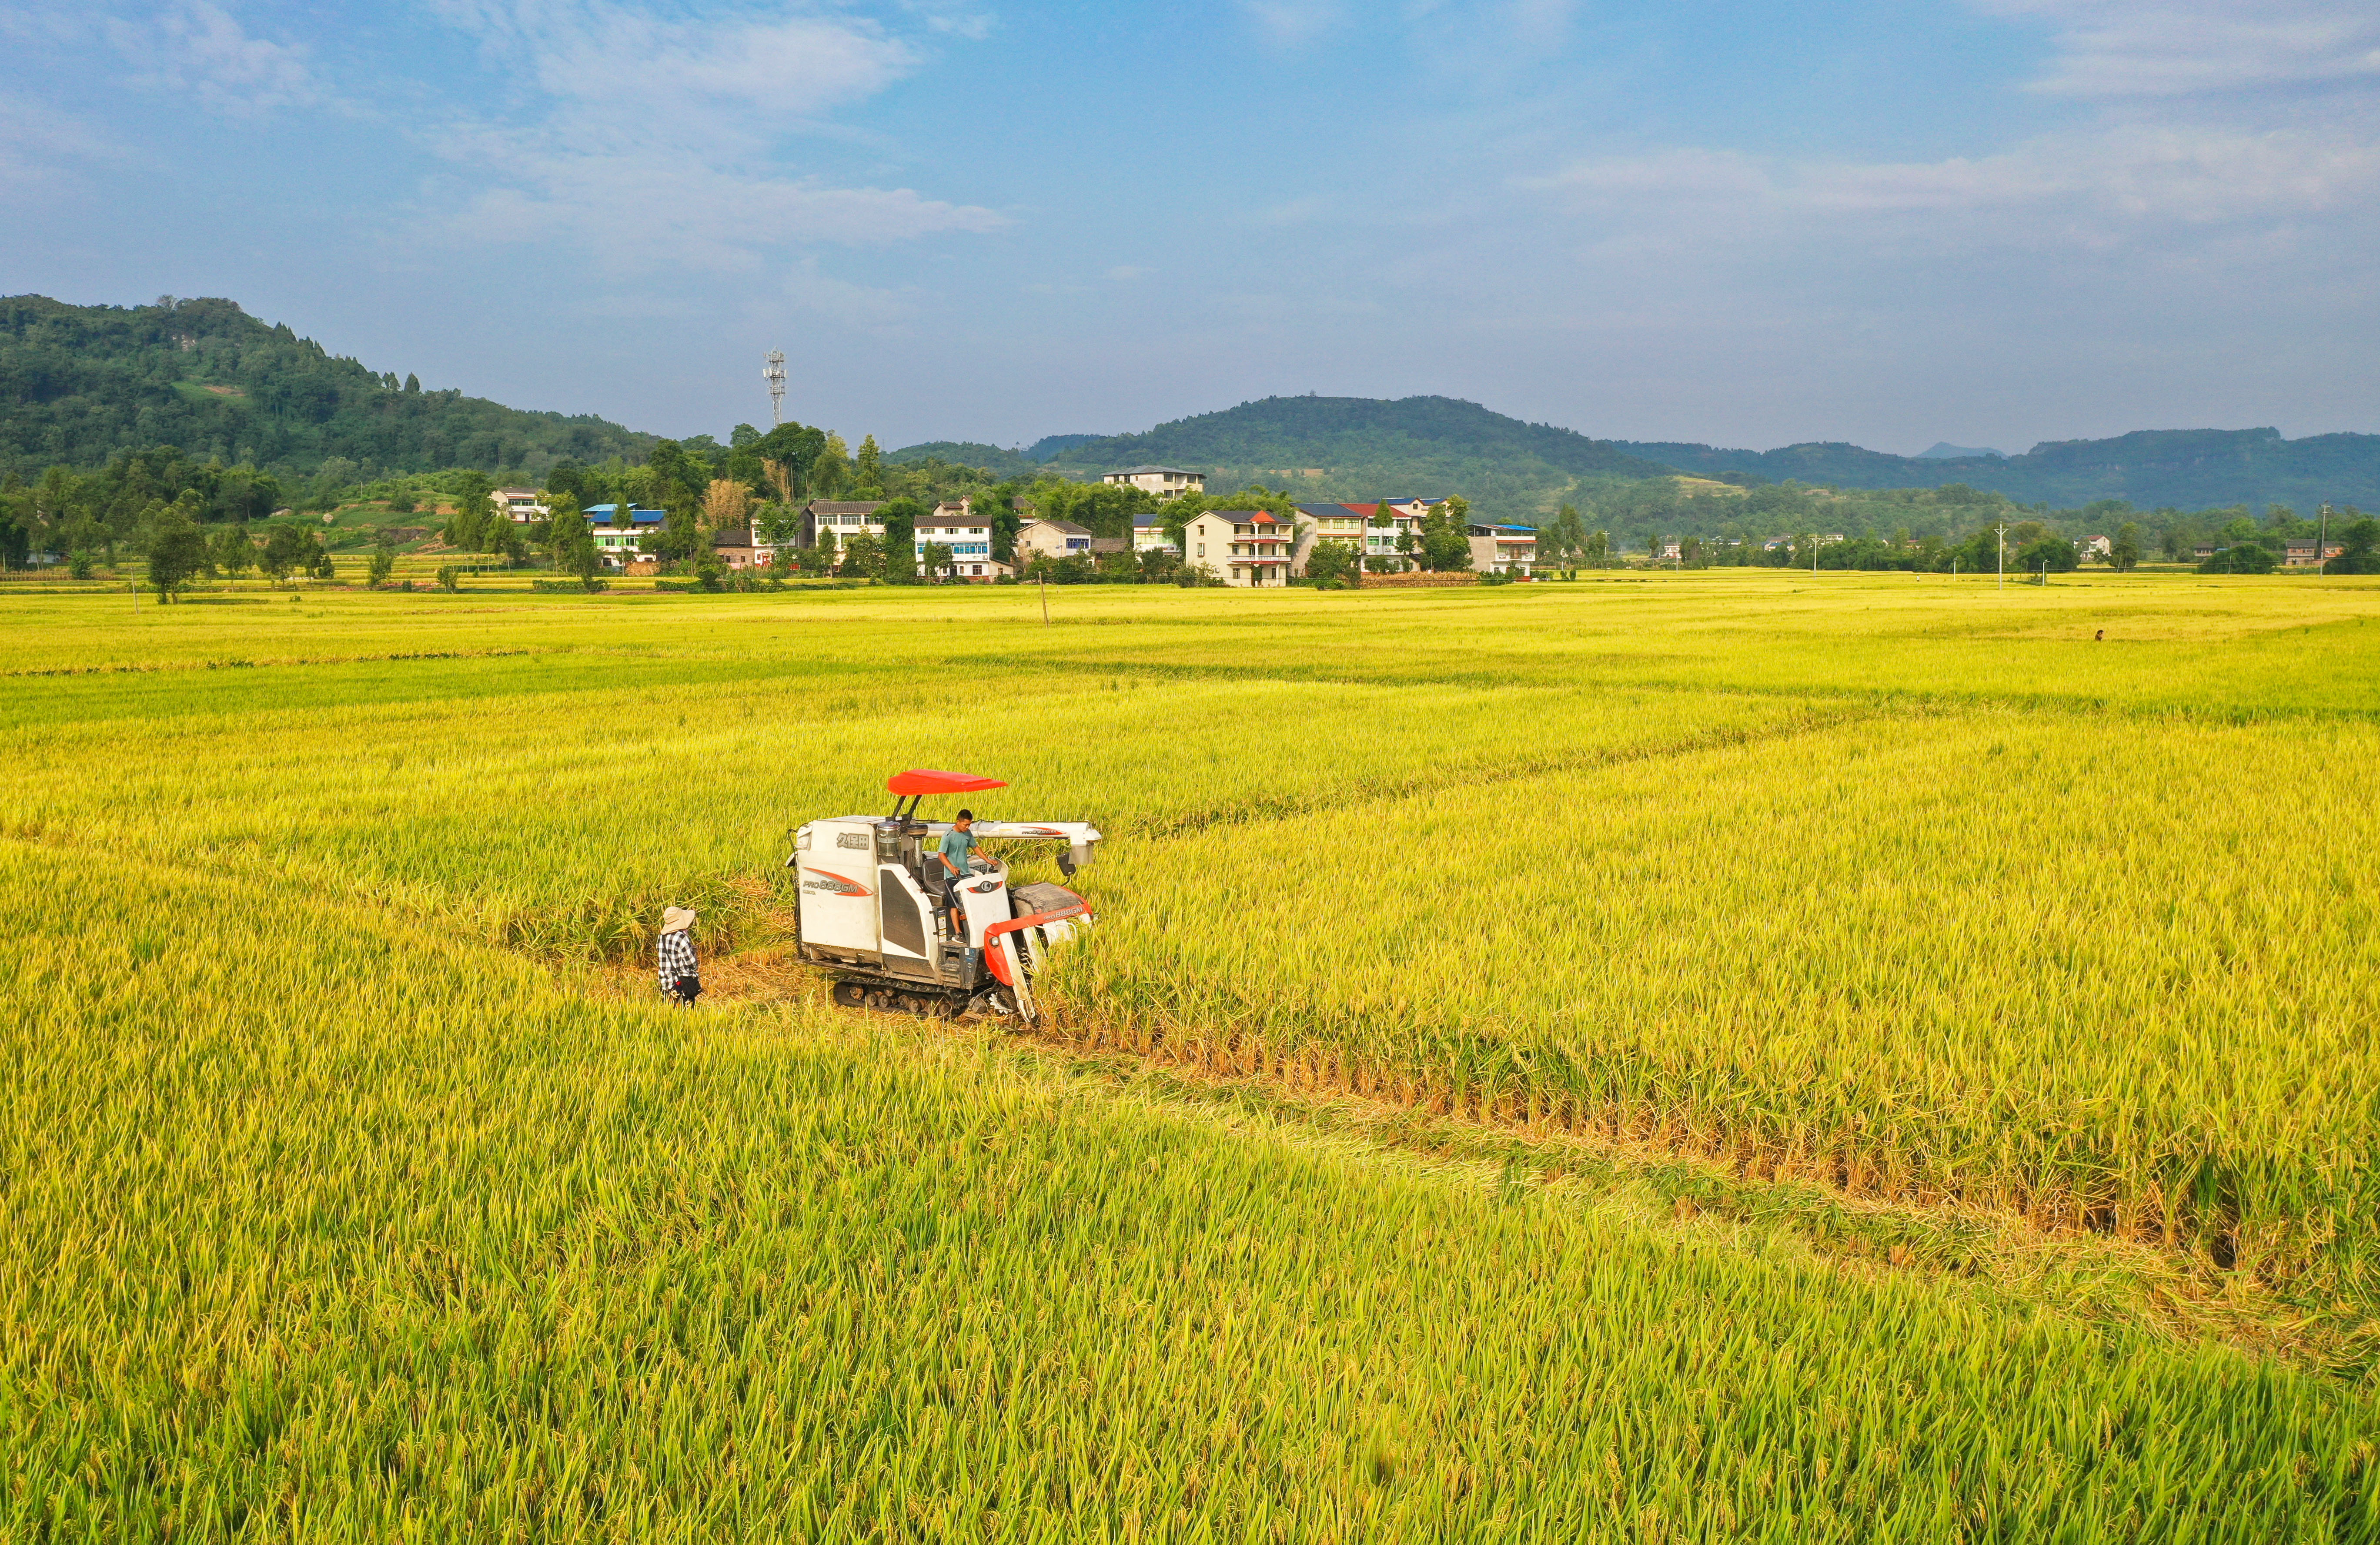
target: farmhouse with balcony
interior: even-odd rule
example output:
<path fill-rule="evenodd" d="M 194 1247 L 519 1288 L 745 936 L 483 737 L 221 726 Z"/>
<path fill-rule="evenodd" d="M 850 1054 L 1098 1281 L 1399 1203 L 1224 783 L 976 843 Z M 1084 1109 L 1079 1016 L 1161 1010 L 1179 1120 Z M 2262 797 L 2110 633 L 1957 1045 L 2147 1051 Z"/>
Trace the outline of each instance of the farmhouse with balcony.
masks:
<path fill-rule="evenodd" d="M 1536 558 L 1536 529 L 1526 526 L 1474 521 L 1467 526 L 1472 568 L 1480 572 L 1528 577 Z"/>
<path fill-rule="evenodd" d="M 1185 527 L 1186 564 L 1220 577 L 1226 585 L 1237 588 L 1276 588 L 1287 584 L 1293 561 L 1290 547 L 1295 536 L 1290 525 L 1264 509 L 1209 511 L 1193 518 Z"/>

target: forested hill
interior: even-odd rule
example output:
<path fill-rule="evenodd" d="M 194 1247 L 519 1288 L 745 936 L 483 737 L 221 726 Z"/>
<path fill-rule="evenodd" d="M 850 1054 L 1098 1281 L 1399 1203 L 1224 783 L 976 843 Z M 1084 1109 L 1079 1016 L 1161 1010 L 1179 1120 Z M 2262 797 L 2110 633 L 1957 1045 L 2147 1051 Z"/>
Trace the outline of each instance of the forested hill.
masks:
<path fill-rule="evenodd" d="M 1904 457 L 1839 443 L 1798 444 L 1762 453 L 1691 444 L 1619 442 L 1624 451 L 1703 476 L 1731 472 L 1843 488 L 1937 487 L 1955 482 L 1999 493 L 2021 502 L 2075 508 L 2101 499 L 2123 499 L 2138 506 L 2190 509 L 2277 503 L 2308 509 L 2324 502 L 2380 507 L 2380 435 L 2340 433 L 2288 440 L 2270 428 L 2238 431 L 2145 431 L 2103 440 L 2045 443 L 2017 456 Z"/>
<path fill-rule="evenodd" d="M 1520 421 L 1467 402 L 1430 395 L 1394 400 L 1305 396 L 1269 398 L 1158 426 L 1145 432 L 1086 440 L 1059 449 L 1049 464 L 1062 470 L 1094 472 L 1139 464 L 1172 464 L 1210 473 L 1209 488 L 1220 493 L 1250 479 L 1326 498 L 1463 493 L 1489 511 L 1529 512 L 1578 478 L 1629 479 L 1660 475 L 1670 469 L 1572 431 Z"/>
<path fill-rule="evenodd" d="M 95 468 L 121 449 L 172 444 L 192 458 L 251 464 L 280 475 L 311 475 L 334 457 L 351 462 L 358 474 L 466 468 L 535 481 L 562 457 L 589 462 L 642 454 L 654 439 L 595 417 L 523 411 L 451 390 L 423 391 L 414 378 L 380 374 L 279 326 L 252 319 L 228 299 L 180 299 L 128 308 L 72 306 L 34 295 L 0 298 L 0 469 L 30 478 L 51 465 Z"/>

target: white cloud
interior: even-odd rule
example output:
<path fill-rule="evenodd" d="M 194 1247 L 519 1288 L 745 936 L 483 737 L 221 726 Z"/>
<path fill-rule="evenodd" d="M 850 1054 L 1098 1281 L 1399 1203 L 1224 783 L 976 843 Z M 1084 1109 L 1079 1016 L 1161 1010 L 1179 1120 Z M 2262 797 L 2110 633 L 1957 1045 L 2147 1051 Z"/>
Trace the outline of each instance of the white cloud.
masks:
<path fill-rule="evenodd" d="M 1239 7 L 1269 41 L 1280 46 L 1293 46 L 1310 41 L 1333 28 L 1346 18 L 1346 9 L 1340 0 L 1238 0 Z"/>
<path fill-rule="evenodd" d="M 136 70 L 135 83 L 186 95 L 212 110 L 237 116 L 258 116 L 280 107 L 310 105 L 321 100 L 304 46 L 250 36 L 233 15 L 206 0 L 180 0 L 137 22 L 111 17 L 103 22 L 109 40 Z"/>
<path fill-rule="evenodd" d="M 1978 0 L 1979 7 L 1996 14 L 2040 18 L 2053 26 L 2056 53 L 2036 91 L 2095 99 L 2169 97 L 2298 87 L 2380 83 L 2380 15 L 2368 3 L 2342 4 L 2336 0 Z"/>
<path fill-rule="evenodd" d="M 1552 175 L 1522 181 L 1523 189 L 1552 195 L 1572 213 L 1631 224 L 1667 220 L 1677 237 L 1706 242 L 1718 225 L 1767 240 L 1772 217 L 1803 222 L 1912 217 L 1941 239 L 2108 246 L 2136 235 L 2228 222 L 2285 220 L 2323 215 L 2380 197 L 2380 148 L 2343 133 L 2120 127 L 2044 136 L 1998 154 L 1919 163 L 1794 162 L 1723 151 L 1672 149 L 1643 154 L 1583 159 Z"/>
<path fill-rule="evenodd" d="M 683 267 L 751 269 L 773 249 L 821 242 L 876 244 L 945 233 L 990 231 L 1008 223 L 998 212 L 927 198 L 909 188 L 843 187 L 819 174 L 787 168 L 783 145 L 789 137 L 821 128 L 829 113 L 880 92 L 918 67 L 915 49 L 867 20 L 844 16 L 702 18 L 663 18 L 605 3 L 491 5 L 478 0 L 444 0 L 440 13 L 478 36 L 532 86 L 507 118 L 459 117 L 437 140 L 442 153 L 491 181 L 472 210 L 474 228 L 523 239 L 565 235 L 618 270 Z"/>
<path fill-rule="evenodd" d="M 23 189 L 59 179 L 68 166 L 80 162 L 123 160 L 128 153 L 126 147 L 92 124 L 48 106 L 0 96 L 0 188 Z"/>
<path fill-rule="evenodd" d="M 913 299 L 897 290 L 857 284 L 820 273 L 815 261 L 804 261 L 788 274 L 783 287 L 786 298 L 799 310 L 849 326 L 880 331 L 914 320 L 918 310 Z"/>

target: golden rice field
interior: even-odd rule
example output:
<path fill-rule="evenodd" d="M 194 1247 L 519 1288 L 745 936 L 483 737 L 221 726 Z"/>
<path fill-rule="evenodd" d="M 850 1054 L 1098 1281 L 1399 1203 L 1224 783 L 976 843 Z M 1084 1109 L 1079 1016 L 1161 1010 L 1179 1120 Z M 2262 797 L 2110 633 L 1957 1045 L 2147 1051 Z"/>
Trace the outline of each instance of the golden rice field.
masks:
<path fill-rule="evenodd" d="M 1478 591 L 1243 594 L 1127 590 L 1000 590 L 671 596 L 212 591 L 176 607 L 0 588 L 0 1059 L 10 1096 L 0 1117 L 0 1538 L 34 1539 L 2358 1540 L 2380 1538 L 2380 1052 L 2376 1052 L 2380 588 L 2368 581 L 2079 577 L 2042 589 L 1878 576 L 1716 572 Z M 1005 776 L 984 814 L 1095 820 L 1111 839 L 1082 882 L 1102 920 L 1062 971 L 1061 1023 L 1039 1037 L 836 1012 L 783 957 L 782 844 L 802 819 L 883 805 L 882 776 L 913 764 Z M 699 904 L 714 997 L 671 1012 L 633 974 L 664 900 Z"/>

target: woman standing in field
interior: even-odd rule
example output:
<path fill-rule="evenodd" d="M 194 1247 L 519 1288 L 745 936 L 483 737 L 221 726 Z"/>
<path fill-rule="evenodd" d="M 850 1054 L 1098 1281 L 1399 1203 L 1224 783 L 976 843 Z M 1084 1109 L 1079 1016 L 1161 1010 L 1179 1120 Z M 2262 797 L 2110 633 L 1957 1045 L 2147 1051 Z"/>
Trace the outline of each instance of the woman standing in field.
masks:
<path fill-rule="evenodd" d="M 696 951 L 690 935 L 697 915 L 689 909 L 674 906 L 666 907 L 657 950 L 659 985 L 662 995 L 674 1002 L 691 1004 L 702 991 Z"/>

